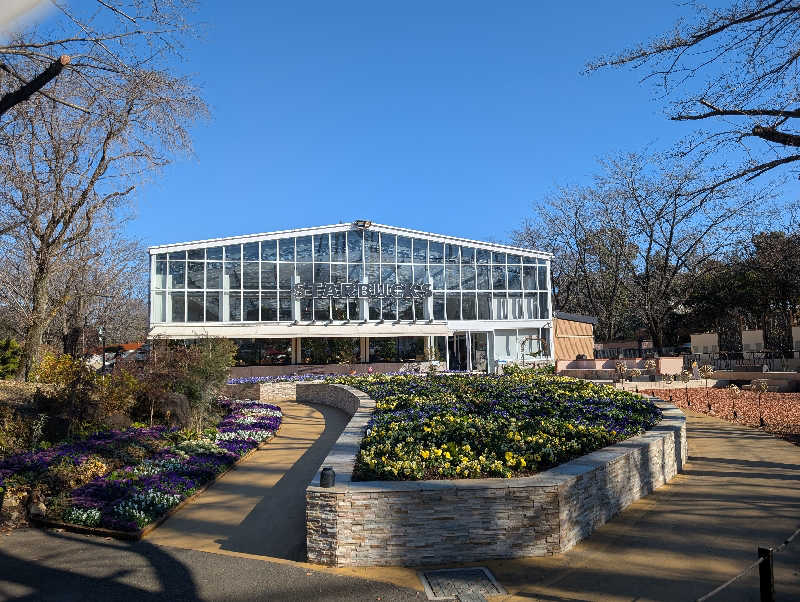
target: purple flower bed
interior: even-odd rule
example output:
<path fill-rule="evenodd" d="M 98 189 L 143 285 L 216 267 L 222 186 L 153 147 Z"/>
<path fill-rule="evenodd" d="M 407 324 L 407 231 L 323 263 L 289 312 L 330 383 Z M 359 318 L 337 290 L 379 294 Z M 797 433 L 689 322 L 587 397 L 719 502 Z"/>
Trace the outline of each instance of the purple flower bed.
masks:
<path fill-rule="evenodd" d="M 228 411 L 214 433 L 207 433 L 206 438 L 182 440 L 179 432 L 162 427 L 103 433 L 77 443 L 65 445 L 45 451 L 18 455 L 0 462 L 0 485 L 22 475 L 30 481 L 38 475 L 45 476 L 51 468 L 61 466 L 65 461 L 79 469 L 91 466 L 117 465 L 117 467 L 68 492 L 53 492 L 68 495 L 55 516 L 48 507 L 48 518 L 66 523 L 91 527 L 101 527 L 120 531 L 135 532 L 158 519 L 264 441 L 270 439 L 280 427 L 282 414 L 278 406 L 256 401 L 227 400 L 222 402 Z M 124 454 L 124 447 L 136 446 L 141 459 L 120 465 L 119 458 L 132 459 Z"/>

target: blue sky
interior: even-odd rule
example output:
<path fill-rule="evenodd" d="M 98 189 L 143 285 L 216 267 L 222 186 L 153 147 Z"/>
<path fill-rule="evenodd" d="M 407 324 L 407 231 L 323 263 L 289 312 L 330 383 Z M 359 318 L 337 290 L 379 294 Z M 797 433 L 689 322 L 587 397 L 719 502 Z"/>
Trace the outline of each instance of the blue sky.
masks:
<path fill-rule="evenodd" d="M 157 244 L 365 219 L 389 224 L 485 240 L 503 241 L 556 185 L 585 182 L 597 169 L 596 160 L 604 154 L 668 144 L 689 130 L 665 118 L 662 104 L 631 70 L 606 71 L 587 76 L 581 73 L 586 61 L 666 31 L 686 9 L 669 2 L 618 1 L 569 3 L 499 2 L 220 2 L 203 0 L 198 17 L 209 25 L 203 40 L 187 48 L 185 69 L 202 84 L 214 117 L 195 129 L 196 157 L 172 164 L 154 182 L 140 188 L 131 233 Z"/>

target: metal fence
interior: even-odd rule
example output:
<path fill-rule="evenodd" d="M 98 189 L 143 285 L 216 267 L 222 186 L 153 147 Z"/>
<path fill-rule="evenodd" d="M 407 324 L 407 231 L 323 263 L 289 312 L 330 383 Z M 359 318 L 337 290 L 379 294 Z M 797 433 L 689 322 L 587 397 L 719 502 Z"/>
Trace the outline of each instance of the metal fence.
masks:
<path fill-rule="evenodd" d="M 798 529 L 779 546 L 775 548 L 757 547 L 757 559 L 735 576 L 711 591 L 696 600 L 696 602 L 705 602 L 728 590 L 734 584 L 741 583 L 744 578 L 758 571 L 758 586 L 761 602 L 776 602 L 776 589 L 774 577 L 774 556 L 781 553 L 800 535 L 800 529 Z"/>
<path fill-rule="evenodd" d="M 742 351 L 740 352 L 722 352 L 684 355 L 684 368 L 690 370 L 695 361 L 698 366 L 711 365 L 716 370 L 729 370 L 755 372 L 762 372 L 765 365 L 768 371 L 790 371 L 796 369 L 797 363 L 798 352 L 792 351 Z"/>

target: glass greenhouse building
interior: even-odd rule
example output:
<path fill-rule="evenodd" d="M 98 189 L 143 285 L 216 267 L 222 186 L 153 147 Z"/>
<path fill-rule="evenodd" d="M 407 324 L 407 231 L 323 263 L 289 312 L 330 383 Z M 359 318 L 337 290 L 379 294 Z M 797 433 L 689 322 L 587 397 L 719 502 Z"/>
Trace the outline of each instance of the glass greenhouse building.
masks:
<path fill-rule="evenodd" d="M 375 370 L 396 370 L 401 362 L 441 361 L 451 370 L 493 371 L 506 362 L 549 360 L 552 356 L 550 255 L 543 252 L 358 221 L 350 223 L 150 247 L 150 338 L 189 340 L 207 336 L 233 338 L 239 347 L 238 364 L 249 367 L 248 375 L 268 375 L 303 372 L 302 366 L 339 366 L 338 371 L 351 370 L 354 364 L 372 364 Z"/>

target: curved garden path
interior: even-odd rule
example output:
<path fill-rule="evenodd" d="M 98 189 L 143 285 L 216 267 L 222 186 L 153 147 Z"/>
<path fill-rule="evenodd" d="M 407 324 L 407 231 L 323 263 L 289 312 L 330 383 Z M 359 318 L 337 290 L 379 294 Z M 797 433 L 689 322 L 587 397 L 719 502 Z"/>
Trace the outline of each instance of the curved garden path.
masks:
<path fill-rule="evenodd" d="M 146 538 L 150 543 L 208 552 L 223 552 L 247 554 L 299 561 L 305 561 L 305 488 L 349 420 L 349 416 L 341 411 L 327 406 L 286 401 L 278 403 L 283 413 L 282 425 L 277 434 L 269 443 L 219 480 L 192 503 L 184 507 Z"/>

